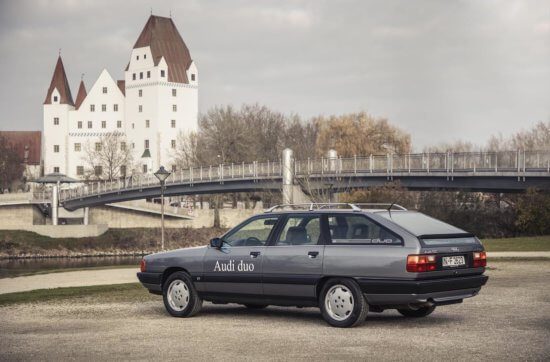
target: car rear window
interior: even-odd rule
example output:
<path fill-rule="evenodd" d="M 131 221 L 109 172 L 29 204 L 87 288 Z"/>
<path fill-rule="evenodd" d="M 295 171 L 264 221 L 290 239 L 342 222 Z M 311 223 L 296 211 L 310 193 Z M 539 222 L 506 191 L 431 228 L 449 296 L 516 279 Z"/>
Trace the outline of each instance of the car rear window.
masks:
<path fill-rule="evenodd" d="M 391 221 L 417 236 L 428 235 L 438 235 L 461 234 L 467 234 L 467 232 L 461 229 L 429 216 L 419 212 L 413 211 L 393 211 L 389 212 L 385 211 L 377 213 L 377 214 Z"/>
<path fill-rule="evenodd" d="M 479 244 L 478 240 L 474 237 L 457 237 L 455 238 L 427 238 L 421 239 L 423 244 L 427 246 L 435 246 L 456 245 L 464 245 Z"/>

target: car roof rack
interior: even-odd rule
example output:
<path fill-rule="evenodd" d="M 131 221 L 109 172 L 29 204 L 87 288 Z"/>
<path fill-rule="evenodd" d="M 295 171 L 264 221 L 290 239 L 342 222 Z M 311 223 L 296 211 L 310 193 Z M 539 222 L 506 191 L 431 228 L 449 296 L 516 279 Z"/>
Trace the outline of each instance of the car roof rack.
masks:
<path fill-rule="evenodd" d="M 358 207 L 363 210 L 375 209 L 386 210 L 390 210 L 394 209 L 396 210 L 407 211 L 407 208 L 395 203 L 355 203 L 354 205 Z M 362 207 L 364 206 L 369 206 L 367 207 Z"/>
<path fill-rule="evenodd" d="M 265 211 L 267 213 L 275 211 L 277 209 L 282 209 L 289 208 L 294 210 L 297 209 L 306 209 L 310 211 L 316 210 L 327 209 L 338 209 L 347 207 L 355 211 L 361 211 L 361 208 L 351 203 L 301 203 L 297 204 L 282 204 L 276 205 L 270 208 Z"/>

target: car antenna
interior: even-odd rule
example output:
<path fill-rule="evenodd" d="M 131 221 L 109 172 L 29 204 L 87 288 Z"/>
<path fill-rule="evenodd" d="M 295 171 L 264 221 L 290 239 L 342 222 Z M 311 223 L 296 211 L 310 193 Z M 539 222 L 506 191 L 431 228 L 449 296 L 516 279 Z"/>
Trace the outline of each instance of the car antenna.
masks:
<path fill-rule="evenodd" d="M 387 210 L 389 214 L 390 218 L 392 218 L 391 213 L 391 209 L 394 205 L 396 203 L 391 203 Z"/>

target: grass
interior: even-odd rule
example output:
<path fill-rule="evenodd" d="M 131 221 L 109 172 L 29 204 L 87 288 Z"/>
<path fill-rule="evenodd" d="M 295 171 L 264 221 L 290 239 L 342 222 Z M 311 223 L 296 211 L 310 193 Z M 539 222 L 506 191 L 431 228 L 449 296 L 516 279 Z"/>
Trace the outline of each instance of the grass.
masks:
<path fill-rule="evenodd" d="M 139 283 L 131 283 L 127 284 L 117 284 L 96 286 L 76 287 L 48 289 L 43 289 L 25 292 L 21 292 L 5 294 L 0 294 L 0 306 L 3 306 L 22 303 L 42 303 L 47 301 L 72 300 L 78 300 L 82 302 L 89 303 L 101 298 L 101 302 L 145 301 L 158 299 L 158 297 L 151 294 Z"/>
<path fill-rule="evenodd" d="M 521 237 L 497 239 L 483 239 L 482 242 L 486 250 L 491 252 L 498 251 L 550 251 L 550 234 L 545 236 L 527 237 Z"/>

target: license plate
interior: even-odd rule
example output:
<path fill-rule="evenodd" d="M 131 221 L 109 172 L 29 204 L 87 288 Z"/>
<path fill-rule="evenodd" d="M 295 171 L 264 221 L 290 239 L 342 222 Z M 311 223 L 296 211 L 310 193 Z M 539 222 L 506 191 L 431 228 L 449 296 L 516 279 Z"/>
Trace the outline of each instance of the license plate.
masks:
<path fill-rule="evenodd" d="M 449 256 L 447 257 L 443 257 L 442 260 L 442 266 L 445 267 L 455 267 L 462 266 L 466 265 L 464 256 Z"/>

